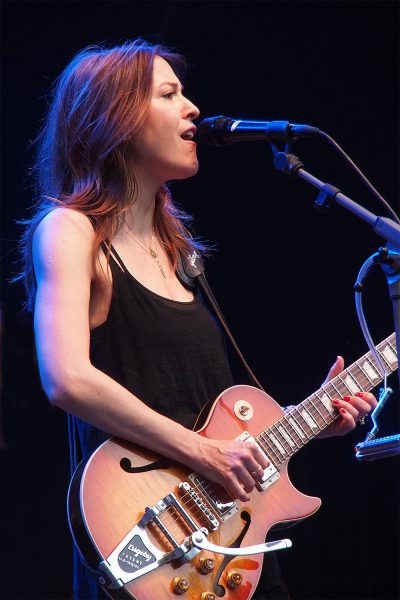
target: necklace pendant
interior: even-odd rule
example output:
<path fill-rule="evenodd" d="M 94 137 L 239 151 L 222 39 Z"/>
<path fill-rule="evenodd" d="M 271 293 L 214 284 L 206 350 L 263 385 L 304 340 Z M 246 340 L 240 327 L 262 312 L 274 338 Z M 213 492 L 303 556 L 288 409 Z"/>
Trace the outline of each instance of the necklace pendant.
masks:
<path fill-rule="evenodd" d="M 164 270 L 160 262 L 158 261 L 157 260 L 159 268 L 161 273 L 164 278 L 166 278 L 166 275 Z"/>
<path fill-rule="evenodd" d="M 149 246 L 149 251 L 151 255 L 154 259 L 156 259 L 158 255 L 157 256 L 157 252 L 150 247 Z"/>

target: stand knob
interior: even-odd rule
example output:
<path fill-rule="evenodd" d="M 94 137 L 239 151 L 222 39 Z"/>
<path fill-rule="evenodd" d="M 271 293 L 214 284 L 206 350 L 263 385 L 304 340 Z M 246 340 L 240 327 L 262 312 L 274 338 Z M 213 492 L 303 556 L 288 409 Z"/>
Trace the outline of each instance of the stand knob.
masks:
<path fill-rule="evenodd" d="M 239 572 L 235 571 L 229 571 L 227 577 L 227 584 L 229 588 L 234 589 L 236 588 L 242 583 L 243 577 Z"/>
<path fill-rule="evenodd" d="M 172 585 L 173 583 L 173 589 L 176 594 L 180 595 L 184 593 L 188 590 L 189 586 L 188 582 L 185 578 L 181 577 L 175 577 L 173 580 Z"/>
<path fill-rule="evenodd" d="M 215 561 L 213 558 L 207 557 L 201 557 L 199 560 L 199 570 L 202 574 L 206 574 L 211 573 L 215 566 Z"/>

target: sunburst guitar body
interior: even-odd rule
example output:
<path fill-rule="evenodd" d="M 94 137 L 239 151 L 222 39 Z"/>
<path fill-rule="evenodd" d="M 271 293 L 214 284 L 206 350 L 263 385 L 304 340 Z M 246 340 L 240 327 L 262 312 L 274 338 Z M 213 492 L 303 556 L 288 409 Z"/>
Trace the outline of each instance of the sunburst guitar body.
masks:
<path fill-rule="evenodd" d="M 348 374 L 356 381 L 359 389 L 370 389 L 380 381 L 379 375 L 365 377 L 365 361 L 366 355 L 317 392 L 286 413 L 268 394 L 249 386 L 235 386 L 223 392 L 214 403 L 203 426 L 197 433 L 206 438 L 254 441 L 270 460 L 270 466 L 265 470 L 263 483 L 252 491 L 248 502 L 233 501 L 221 486 L 207 481 L 183 465 L 169 461 L 143 448 L 116 438 L 107 440 L 75 472 L 68 494 L 68 515 L 74 540 L 85 562 L 96 571 L 99 584 L 112 599 L 171 600 L 179 596 L 192 600 L 247 600 L 252 597 L 259 581 L 264 555 L 232 556 L 195 547 L 192 543 L 194 533 L 199 530 L 209 543 L 226 548 L 243 548 L 264 543 L 268 531 L 278 523 L 291 524 L 313 514 L 320 506 L 320 499 L 302 494 L 290 482 L 287 471 L 289 458 L 339 416 L 330 399 L 349 394 Z M 379 347 L 395 347 L 388 337 Z M 395 354 L 391 363 L 392 371 L 398 365 Z"/>

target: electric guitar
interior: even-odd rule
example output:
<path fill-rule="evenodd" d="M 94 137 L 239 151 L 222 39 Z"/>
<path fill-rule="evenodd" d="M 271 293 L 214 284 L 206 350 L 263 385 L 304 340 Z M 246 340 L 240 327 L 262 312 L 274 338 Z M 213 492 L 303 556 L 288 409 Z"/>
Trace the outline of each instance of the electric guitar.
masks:
<path fill-rule="evenodd" d="M 76 544 L 87 565 L 96 570 L 99 583 L 112 599 L 167 600 L 180 595 L 191 600 L 248 600 L 254 594 L 262 567 L 265 536 L 272 526 L 279 524 L 292 524 L 313 514 L 321 504 L 320 498 L 303 495 L 291 484 L 287 472 L 288 459 L 340 416 L 330 400 L 360 391 L 369 391 L 381 382 L 382 377 L 371 353 L 367 353 L 301 403 L 286 412 L 267 394 L 253 387 L 241 385 L 229 388 L 216 399 L 199 434 L 208 438 L 254 440 L 270 461 L 262 480 L 251 493 L 249 502 L 233 501 L 223 487 L 209 481 L 181 465 L 133 444 L 114 437 L 106 441 L 83 463 L 79 465 L 72 479 L 68 495 L 68 513 L 71 530 Z M 390 374 L 398 368 L 394 333 L 376 347 Z M 282 540 L 281 545 L 271 542 L 273 549 L 289 545 Z M 239 556 L 249 546 L 252 554 Z M 231 555 L 221 553 L 223 549 Z"/>

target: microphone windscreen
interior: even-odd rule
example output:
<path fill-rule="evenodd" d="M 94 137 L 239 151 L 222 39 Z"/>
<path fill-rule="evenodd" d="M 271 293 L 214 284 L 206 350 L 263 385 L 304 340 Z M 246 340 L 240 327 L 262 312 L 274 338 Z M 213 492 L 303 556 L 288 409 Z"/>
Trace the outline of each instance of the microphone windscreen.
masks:
<path fill-rule="evenodd" d="M 197 129 L 197 136 L 200 141 L 209 145 L 221 147 L 230 143 L 229 138 L 224 134 L 230 131 L 229 126 L 234 123 L 233 119 L 223 116 L 213 117 L 207 118 L 201 121 Z"/>

